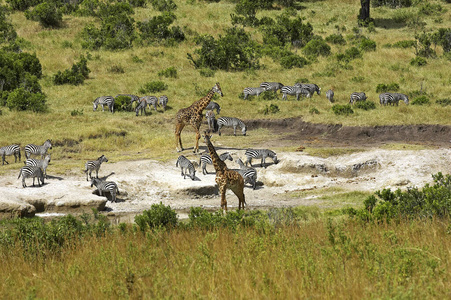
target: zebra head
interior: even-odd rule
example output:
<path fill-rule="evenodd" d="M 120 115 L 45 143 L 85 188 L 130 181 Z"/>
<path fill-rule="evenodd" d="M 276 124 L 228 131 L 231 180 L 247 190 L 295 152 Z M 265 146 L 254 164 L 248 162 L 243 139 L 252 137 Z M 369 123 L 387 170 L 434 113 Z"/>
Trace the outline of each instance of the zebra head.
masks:
<path fill-rule="evenodd" d="M 108 159 L 103 155 L 99 157 L 98 160 L 98 161 L 103 162 L 108 162 Z"/>
<path fill-rule="evenodd" d="M 93 103 L 93 111 L 97 111 L 96 110 L 98 106 L 98 97 Z"/>
<path fill-rule="evenodd" d="M 223 93 L 219 84 L 219 82 L 217 82 L 213 88 L 212 90 L 216 93 L 217 93 L 222 97 L 223 97 Z"/>
<path fill-rule="evenodd" d="M 243 136 L 246 136 L 247 129 L 246 126 L 243 126 L 242 128 L 242 132 Z"/>
<path fill-rule="evenodd" d="M 95 184 L 96 188 L 97 186 L 100 181 L 100 179 L 93 177 L 91 179 L 91 186 L 92 188 Z"/>
<path fill-rule="evenodd" d="M 49 139 L 47 139 L 44 144 L 44 146 L 50 149 L 52 149 L 52 147 L 51 140 Z"/>

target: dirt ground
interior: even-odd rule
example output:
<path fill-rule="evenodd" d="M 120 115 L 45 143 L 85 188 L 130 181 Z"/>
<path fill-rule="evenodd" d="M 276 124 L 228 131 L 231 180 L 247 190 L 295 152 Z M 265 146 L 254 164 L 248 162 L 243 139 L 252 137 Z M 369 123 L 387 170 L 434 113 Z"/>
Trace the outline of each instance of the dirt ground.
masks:
<path fill-rule="evenodd" d="M 252 134 L 252 128 L 268 128 L 272 134 L 271 139 L 255 148 L 269 148 L 285 146 L 358 148 L 365 150 L 348 154 L 323 158 L 311 156 L 303 152 L 276 152 L 281 163 L 275 164 L 269 159 L 267 168 L 259 167 L 259 161 L 252 161 L 258 173 L 258 185 L 256 191 L 247 185 L 245 189 L 246 202 L 249 209 L 277 207 L 291 207 L 303 205 L 322 205 L 321 192 L 335 188 L 346 191 L 365 191 L 372 192 L 385 188 L 406 188 L 410 186 L 420 187 L 433 181 L 431 175 L 440 172 L 447 174 L 451 173 L 451 126 L 429 125 L 358 127 L 345 127 L 338 125 L 328 125 L 305 123 L 300 118 L 275 121 L 257 120 L 248 121 L 248 134 Z M 120 222 L 132 220 L 133 215 L 151 207 L 155 203 L 162 203 L 176 209 L 180 217 L 184 217 L 191 206 L 199 206 L 213 210 L 220 209 L 220 199 L 215 186 L 213 165 L 206 166 L 211 174 L 203 175 L 201 169 L 197 169 L 195 180 L 184 179 L 174 162 L 179 154 L 174 152 L 174 161 L 169 163 L 148 160 L 111 163 L 103 163 L 98 176 L 116 182 L 120 190 L 118 201 L 114 203 L 96 195 L 81 168 L 60 176 L 52 176 L 51 164 L 48 169 L 49 177 L 44 186 L 22 188 L 21 179 L 17 179 L 18 171 L 0 177 L 0 200 L 5 201 L 15 201 L 32 204 L 38 208 L 37 213 L 42 216 L 51 216 L 55 214 L 76 213 L 91 207 L 100 207 L 106 213 Z M 219 153 L 229 151 L 235 159 L 240 158 L 244 159 L 244 149 L 228 149 L 215 135 L 212 139 Z M 388 143 L 414 144 L 426 146 L 424 150 L 387 150 L 380 147 Z M 239 203 L 233 193 L 227 192 L 228 209 L 235 209 Z M 182 153 L 191 160 L 198 160 L 199 156 L 193 155 L 188 149 Z M 316 191 L 304 197 L 299 196 L 299 191 Z M 238 168 L 237 163 L 228 161 L 229 168 Z M 31 185 L 31 179 L 27 179 L 27 185 Z"/>

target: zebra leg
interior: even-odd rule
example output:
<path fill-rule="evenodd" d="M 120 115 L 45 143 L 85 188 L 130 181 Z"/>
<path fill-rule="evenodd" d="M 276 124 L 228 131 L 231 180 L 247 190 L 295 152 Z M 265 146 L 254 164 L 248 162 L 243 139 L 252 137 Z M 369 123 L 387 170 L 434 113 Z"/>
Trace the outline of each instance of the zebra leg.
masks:
<path fill-rule="evenodd" d="M 114 202 L 116 202 L 116 190 L 114 187 L 114 189 L 110 191 L 110 192 L 112 199 L 111 201 Z"/>
<path fill-rule="evenodd" d="M 236 136 L 236 127 L 238 126 L 233 126 L 234 132 L 234 136 Z"/>
<path fill-rule="evenodd" d="M 250 157 L 248 157 L 245 163 L 246 167 L 248 166 L 248 162 L 251 168 L 252 166 L 252 158 Z"/>
<path fill-rule="evenodd" d="M 5 154 L 3 154 L 2 157 L 2 164 L 3 166 L 6 161 L 6 164 L 10 164 L 5 160 Z"/>
<path fill-rule="evenodd" d="M 206 165 L 204 162 L 202 165 L 202 169 L 203 175 L 209 174 L 208 173 L 208 171 L 206 169 Z"/>
<path fill-rule="evenodd" d="M 22 173 L 22 185 L 24 189 L 26 187 L 25 178 Z"/>
<path fill-rule="evenodd" d="M 221 124 L 219 124 L 218 127 L 218 135 L 221 136 L 221 134 L 220 129 L 221 129 L 223 125 Z"/>

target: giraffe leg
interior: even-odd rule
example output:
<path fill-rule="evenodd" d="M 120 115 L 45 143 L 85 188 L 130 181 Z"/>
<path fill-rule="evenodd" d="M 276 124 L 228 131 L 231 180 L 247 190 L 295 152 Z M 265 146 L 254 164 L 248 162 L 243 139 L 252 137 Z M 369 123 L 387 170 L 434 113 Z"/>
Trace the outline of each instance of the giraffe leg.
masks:
<path fill-rule="evenodd" d="M 237 196 L 239 201 L 239 205 L 238 209 L 244 209 L 245 202 L 244 187 L 244 180 L 243 182 L 239 182 L 232 190 L 236 196 Z"/>
<path fill-rule="evenodd" d="M 226 211 L 227 211 L 227 207 L 226 192 L 226 187 L 225 183 L 224 183 L 219 186 L 219 192 L 221 196 L 221 208 Z"/>
<path fill-rule="evenodd" d="M 184 124 L 178 123 L 176 126 L 175 134 L 176 148 L 177 152 L 179 152 L 184 150 L 182 145 L 181 136 L 181 131 L 183 130 L 184 126 Z M 180 145 L 180 151 L 178 147 L 178 146 Z"/>
<path fill-rule="evenodd" d="M 199 145 L 198 147 L 200 137 L 200 133 L 198 129 L 197 128 L 196 135 L 196 141 L 195 146 L 193 150 L 193 153 L 198 153 L 199 151 Z"/>

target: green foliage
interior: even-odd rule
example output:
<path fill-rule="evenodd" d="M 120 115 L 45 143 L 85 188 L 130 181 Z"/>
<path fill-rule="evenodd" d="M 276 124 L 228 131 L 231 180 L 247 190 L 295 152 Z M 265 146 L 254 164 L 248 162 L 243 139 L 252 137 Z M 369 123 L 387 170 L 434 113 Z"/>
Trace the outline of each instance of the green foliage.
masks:
<path fill-rule="evenodd" d="M 153 81 L 145 84 L 144 85 L 144 86 L 139 89 L 139 93 L 144 94 L 151 93 L 155 93 L 163 91 L 167 89 L 169 87 L 164 82 L 160 81 Z"/>
<path fill-rule="evenodd" d="M 309 113 L 313 115 L 314 114 L 320 114 L 319 110 L 317 108 L 313 107 L 309 110 Z"/>
<path fill-rule="evenodd" d="M 151 19 L 147 21 L 137 23 L 137 27 L 139 31 L 139 35 L 143 41 L 145 41 L 150 44 L 156 42 L 165 42 L 169 44 L 179 43 L 185 40 L 185 35 L 180 28 L 181 27 L 175 26 L 169 27 L 176 19 L 175 13 L 170 12 L 165 12 L 159 16 L 155 16 Z"/>
<path fill-rule="evenodd" d="M 73 66 L 69 69 L 64 70 L 63 72 L 59 71 L 53 76 L 53 81 L 55 85 L 61 85 L 65 84 L 78 85 L 82 84 L 89 76 L 90 71 L 87 65 L 87 59 L 82 55 L 79 62 L 73 64 Z"/>
<path fill-rule="evenodd" d="M 7 3 L 10 5 L 13 10 L 25 11 L 26 10 L 30 7 L 35 6 L 42 2 L 42 0 L 6 0 L 6 4 Z"/>
<path fill-rule="evenodd" d="M 199 74 L 203 77 L 213 77 L 215 75 L 215 71 L 208 68 L 203 68 L 199 70 Z"/>
<path fill-rule="evenodd" d="M 139 226 L 140 230 L 144 231 L 148 228 L 154 229 L 155 228 L 165 227 L 167 228 L 176 227 L 178 220 L 177 215 L 175 211 L 171 209 L 169 205 L 167 206 L 163 205 L 160 201 L 160 204 L 153 204 L 150 210 L 145 210 L 142 215 L 135 215 L 135 223 Z"/>
<path fill-rule="evenodd" d="M 270 106 L 266 105 L 265 107 L 262 112 L 263 112 L 264 115 L 273 114 L 278 113 L 280 110 L 278 106 L 279 105 L 273 104 L 268 105 Z"/>
<path fill-rule="evenodd" d="M 60 27 L 62 22 L 62 14 L 61 10 L 57 8 L 56 4 L 52 2 L 42 2 L 36 6 L 32 9 L 25 12 L 26 19 L 37 21 L 44 27 Z"/>
<path fill-rule="evenodd" d="M 441 14 L 445 12 L 446 11 L 440 4 L 436 3 L 434 3 L 426 2 L 420 6 L 419 9 L 418 13 L 421 15 L 425 15 L 428 16 Z"/>
<path fill-rule="evenodd" d="M 115 98 L 114 105 L 114 111 L 133 111 L 130 99 L 130 97 L 126 96 L 117 96 L 119 97 Z"/>
<path fill-rule="evenodd" d="M 409 7 L 412 5 L 412 1 L 410 0 L 372 0 L 370 4 L 374 7 L 387 6 L 391 8 L 398 8 L 405 7 Z"/>
<path fill-rule="evenodd" d="M 9 10 L 7 6 L 1 5 L 0 6 L 0 44 L 7 43 L 12 43 L 16 40 L 17 36 L 17 34 L 13 26 L 8 19 L 9 13 L 10 15 Z"/>
<path fill-rule="evenodd" d="M 376 49 L 376 42 L 371 40 L 372 39 L 364 38 L 360 41 L 359 45 L 359 49 L 362 51 L 375 51 Z"/>
<path fill-rule="evenodd" d="M 169 67 L 168 69 L 162 70 L 158 72 L 158 76 L 162 77 L 163 76 L 167 78 L 177 78 L 177 71 L 175 67 Z"/>
<path fill-rule="evenodd" d="M 399 89 L 400 88 L 398 83 L 390 83 L 388 84 L 378 84 L 376 88 L 376 93 L 393 92 L 397 92 Z"/>
<path fill-rule="evenodd" d="M 416 34 L 415 37 L 417 41 L 416 50 L 416 55 L 418 56 L 427 58 L 436 56 L 435 50 L 431 48 L 433 40 L 432 39 L 432 35 L 427 33 L 423 33 L 421 34 Z"/>
<path fill-rule="evenodd" d="M 337 115 L 342 115 L 347 116 L 354 113 L 353 109 L 352 108 L 349 104 L 345 105 L 336 104 L 332 106 L 332 111 Z"/>
<path fill-rule="evenodd" d="M 47 112 L 46 96 L 41 93 L 33 93 L 29 91 L 24 88 L 18 88 L 9 93 L 6 103 L 6 106 L 11 110 L 22 111 L 29 110 L 35 112 Z"/>
<path fill-rule="evenodd" d="M 301 17 L 299 17 L 292 19 L 285 15 L 280 15 L 276 17 L 276 21 L 274 24 L 261 26 L 260 28 L 263 34 L 263 44 L 268 45 L 282 47 L 286 45 L 292 45 L 296 47 L 304 47 L 313 37 L 313 28 L 310 23 L 304 24 Z"/>
<path fill-rule="evenodd" d="M 391 47 L 396 48 L 402 48 L 406 49 L 407 48 L 411 48 L 416 46 L 416 41 L 412 40 L 402 40 L 397 42 L 392 45 L 391 46 Z"/>
<path fill-rule="evenodd" d="M 429 98 L 427 96 L 423 95 L 418 97 L 417 97 L 410 103 L 413 105 L 426 105 L 430 103 Z"/>
<path fill-rule="evenodd" d="M 362 55 L 359 49 L 355 47 L 352 47 L 348 49 L 343 53 L 337 54 L 336 59 L 340 62 L 348 63 L 354 59 L 362 57 Z"/>
<path fill-rule="evenodd" d="M 301 68 L 308 64 L 308 62 L 305 58 L 295 54 L 290 54 L 292 55 L 285 56 L 280 59 L 280 63 L 283 68 L 288 69 L 297 68 Z"/>
<path fill-rule="evenodd" d="M 76 109 L 74 110 L 72 110 L 70 114 L 72 116 L 79 116 L 83 115 L 83 109 L 80 110 Z"/>
<path fill-rule="evenodd" d="M 166 11 L 173 11 L 177 9 L 177 6 L 173 0 L 151 0 L 150 2 L 155 10 L 157 10 L 161 12 Z"/>
<path fill-rule="evenodd" d="M 446 99 L 442 99 L 436 100 L 436 103 L 442 106 L 447 106 L 451 105 L 451 99 L 449 98 L 444 98 Z"/>
<path fill-rule="evenodd" d="M 438 45 L 442 47 L 444 52 L 446 53 L 451 51 L 451 29 L 449 28 L 440 28 L 435 32 L 431 34 L 431 40 L 434 45 Z"/>
<path fill-rule="evenodd" d="M 278 98 L 277 92 L 269 91 L 265 91 L 259 95 L 258 99 L 267 100 L 277 100 Z M 243 96 L 240 98 L 243 98 L 244 94 Z"/>
<path fill-rule="evenodd" d="M 346 43 L 346 41 L 342 35 L 343 34 L 331 34 L 325 38 L 325 41 L 332 44 L 341 45 L 345 45 Z"/>
<path fill-rule="evenodd" d="M 415 66 L 423 66 L 427 64 L 427 63 L 426 59 L 425 59 L 421 57 L 418 56 L 414 58 L 410 61 L 410 65 Z"/>
<path fill-rule="evenodd" d="M 376 104 L 374 102 L 370 101 L 357 101 L 354 106 L 357 108 L 365 110 L 372 110 L 376 108 Z"/>
<path fill-rule="evenodd" d="M 74 14 L 80 16 L 94 16 L 92 17 L 98 16 L 99 10 L 99 4 L 100 6 L 99 0 L 83 0 L 78 6 Z"/>
<path fill-rule="evenodd" d="M 302 52 L 307 56 L 319 57 L 320 55 L 326 57 L 330 55 L 331 53 L 331 48 L 322 38 L 318 39 L 316 38 L 311 40 L 303 47 Z"/>

